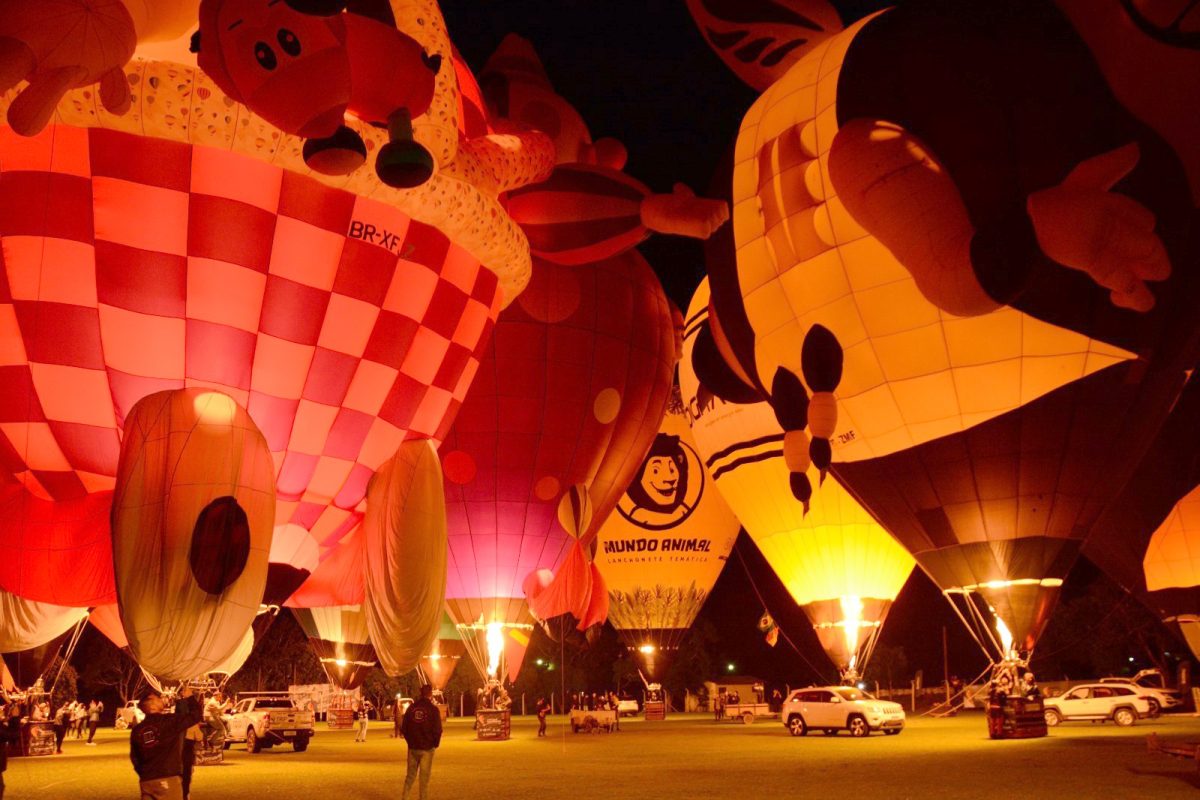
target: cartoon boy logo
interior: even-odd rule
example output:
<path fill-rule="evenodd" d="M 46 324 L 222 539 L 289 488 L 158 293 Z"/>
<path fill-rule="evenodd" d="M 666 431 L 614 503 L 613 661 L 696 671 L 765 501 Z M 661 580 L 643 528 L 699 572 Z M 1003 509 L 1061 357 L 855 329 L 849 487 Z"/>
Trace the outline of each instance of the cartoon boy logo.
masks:
<path fill-rule="evenodd" d="M 618 505 L 618 511 L 626 519 L 638 526 L 650 530 L 660 530 L 675 527 L 690 515 L 698 503 L 703 487 L 703 473 L 698 470 L 698 456 L 676 435 L 659 433 L 633 481 Z M 689 480 L 698 475 L 699 481 Z"/>

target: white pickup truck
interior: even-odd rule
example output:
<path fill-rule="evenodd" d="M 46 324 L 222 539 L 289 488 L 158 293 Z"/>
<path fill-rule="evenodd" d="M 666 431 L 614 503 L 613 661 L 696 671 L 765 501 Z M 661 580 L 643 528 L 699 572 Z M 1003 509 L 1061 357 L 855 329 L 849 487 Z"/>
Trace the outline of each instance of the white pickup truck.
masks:
<path fill-rule="evenodd" d="M 306 750 L 315 728 L 312 712 L 298 708 L 286 692 L 264 692 L 239 696 L 233 709 L 223 716 L 229 733 L 225 741 L 226 749 L 234 742 L 244 741 L 248 752 L 257 753 L 276 744 L 291 743 L 295 751 L 302 752 Z"/>

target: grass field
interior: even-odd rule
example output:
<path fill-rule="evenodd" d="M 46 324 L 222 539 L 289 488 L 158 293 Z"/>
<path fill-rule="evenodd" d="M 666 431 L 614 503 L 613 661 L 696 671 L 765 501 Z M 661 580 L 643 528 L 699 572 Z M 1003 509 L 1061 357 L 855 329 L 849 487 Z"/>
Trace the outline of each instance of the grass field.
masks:
<path fill-rule="evenodd" d="M 1055 728 L 1049 738 L 1023 741 L 989 741 L 979 713 L 944 720 L 912 719 L 901 736 L 851 740 L 848 736 L 791 738 L 776 721 L 753 724 L 715 723 L 706 715 L 677 715 L 665 722 L 623 721 L 620 733 L 573 736 L 560 718 L 553 718 L 548 739 L 536 739 L 533 719 L 516 718 L 511 742 L 477 742 L 469 721 L 451 720 L 434 763 L 432 793 L 434 798 L 532 798 L 586 800 L 669 797 L 738 800 L 765 797 L 906 798 L 1155 798 L 1195 798 L 1199 784 L 1195 763 L 1146 752 L 1145 735 L 1153 731 L 1165 739 L 1200 741 L 1200 718 L 1170 717 L 1122 730 L 1110 724 L 1072 723 Z M 375 724 L 365 744 L 354 743 L 352 731 L 327 731 L 322 723 L 307 753 L 296 753 L 283 746 L 251 756 L 240 745 L 227 753 L 224 765 L 197 768 L 192 795 L 195 800 L 286 798 L 309 800 L 344 798 L 400 798 L 405 746 L 389 737 L 390 725 Z M 127 732 L 102 731 L 94 748 L 69 740 L 60 756 L 9 760 L 7 800 L 102 800 L 137 797 L 135 779 L 127 757 Z"/>

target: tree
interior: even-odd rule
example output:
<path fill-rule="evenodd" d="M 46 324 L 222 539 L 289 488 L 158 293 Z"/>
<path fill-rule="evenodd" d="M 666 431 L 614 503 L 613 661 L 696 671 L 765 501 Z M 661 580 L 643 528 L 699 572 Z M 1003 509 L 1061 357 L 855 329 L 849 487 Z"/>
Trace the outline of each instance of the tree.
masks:
<path fill-rule="evenodd" d="M 60 654 L 54 660 L 46 671 L 47 680 L 51 685 L 51 707 L 56 708 L 76 699 L 78 690 L 77 682 L 78 674 L 75 668 L 67 663 Z"/>
<path fill-rule="evenodd" d="M 93 695 L 102 689 L 111 690 L 118 695 L 122 706 L 139 696 L 148 686 L 144 673 L 128 652 L 118 648 L 106 639 L 100 637 L 98 645 L 88 648 L 81 659 L 83 666 L 78 673 L 78 682 L 86 685 Z"/>
<path fill-rule="evenodd" d="M 269 627 L 262 633 L 245 665 L 230 678 L 226 688 L 229 693 L 253 691 L 284 691 L 294 684 L 315 684 L 328 682 L 328 677 L 308 643 L 307 637 L 291 613 L 280 613 Z"/>
<path fill-rule="evenodd" d="M 907 655 L 902 646 L 877 645 L 863 677 L 869 682 L 886 685 L 890 693 L 894 688 L 894 680 L 907 680 L 909 667 Z"/>
<path fill-rule="evenodd" d="M 1082 594 L 1062 603 L 1054 614 L 1034 653 L 1030 668 L 1043 680 L 1069 677 L 1080 678 L 1127 674 L 1136 666 L 1146 665 L 1157 667 L 1169 675 L 1173 667 L 1164 654 L 1173 651 L 1179 652 L 1182 646 L 1161 621 L 1130 595 L 1106 578 L 1098 576 Z"/>

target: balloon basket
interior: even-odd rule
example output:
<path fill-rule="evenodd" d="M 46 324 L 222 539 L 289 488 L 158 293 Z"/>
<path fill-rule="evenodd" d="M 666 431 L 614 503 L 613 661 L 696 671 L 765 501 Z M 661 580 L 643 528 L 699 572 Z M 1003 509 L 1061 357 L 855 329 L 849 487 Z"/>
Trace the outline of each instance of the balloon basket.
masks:
<path fill-rule="evenodd" d="M 1042 698 L 998 697 L 989 700 L 987 710 L 987 720 L 989 737 L 993 739 L 1020 739 L 1044 737 L 1048 735 Z"/>
<path fill-rule="evenodd" d="M 224 738 L 219 741 L 213 742 L 206 740 L 196 742 L 194 753 L 195 760 L 194 761 L 195 766 L 209 766 L 222 764 L 224 759 Z"/>
<path fill-rule="evenodd" d="M 666 719 L 666 705 L 664 701 L 647 701 L 644 705 L 644 718 L 648 721 L 662 721 Z"/>
<path fill-rule="evenodd" d="M 477 740 L 499 741 L 508 740 L 511 735 L 511 711 L 507 709 L 501 710 L 482 710 L 476 712 L 476 726 Z"/>
<path fill-rule="evenodd" d="M 326 722 L 329 729 L 350 729 L 354 724 L 354 711 L 350 708 L 331 708 L 327 710 Z"/>

